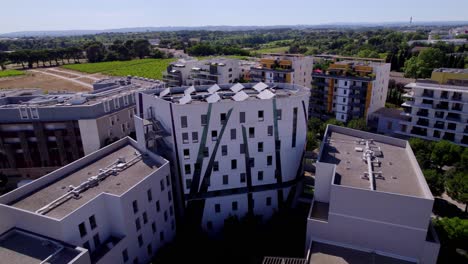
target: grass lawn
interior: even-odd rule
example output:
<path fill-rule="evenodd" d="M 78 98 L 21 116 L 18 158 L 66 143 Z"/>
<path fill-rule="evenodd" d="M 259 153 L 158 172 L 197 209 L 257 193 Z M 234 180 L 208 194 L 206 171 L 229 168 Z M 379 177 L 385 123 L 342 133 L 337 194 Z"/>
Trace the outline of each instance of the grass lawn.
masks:
<path fill-rule="evenodd" d="M 252 50 L 252 53 L 264 54 L 265 53 L 284 53 L 289 50 L 289 46 L 282 46 L 284 47 L 279 47 L 263 48 L 256 50 Z"/>
<path fill-rule="evenodd" d="M 2 70 L 4 71 L 0 71 L 0 78 L 16 76 L 24 75 L 25 73 L 23 71 L 15 70 Z"/>
<path fill-rule="evenodd" d="M 61 66 L 66 69 L 74 70 L 87 73 L 100 73 L 113 76 L 125 76 L 129 75 L 142 77 L 156 79 L 162 79 L 162 72 L 165 71 L 170 62 L 174 61 L 176 59 L 140 59 L 142 60 L 119 61 L 105 62 L 95 63 L 75 64 L 65 65 Z"/>

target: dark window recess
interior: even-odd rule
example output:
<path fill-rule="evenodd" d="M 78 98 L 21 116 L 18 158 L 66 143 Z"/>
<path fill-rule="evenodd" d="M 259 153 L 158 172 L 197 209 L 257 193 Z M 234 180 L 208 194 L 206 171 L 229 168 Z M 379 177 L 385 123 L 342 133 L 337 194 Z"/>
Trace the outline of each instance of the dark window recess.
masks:
<path fill-rule="evenodd" d="M 213 226 L 212 221 L 207 221 L 207 226 L 208 230 L 212 230 L 213 228 Z"/>
<path fill-rule="evenodd" d="M 268 126 L 267 131 L 268 136 L 273 136 L 273 126 Z"/>
<path fill-rule="evenodd" d="M 147 247 L 147 252 L 149 256 L 152 256 L 152 248 L 151 244 L 148 244 Z"/>
<path fill-rule="evenodd" d="M 246 181 L 246 174 L 245 173 L 241 173 L 240 176 L 240 182 L 243 183 Z"/>
<path fill-rule="evenodd" d="M 270 155 L 268 156 L 267 157 L 267 165 L 270 166 L 272 165 L 272 156 Z"/>
<path fill-rule="evenodd" d="M 218 161 L 214 161 L 213 164 L 213 171 L 219 171 L 219 165 Z"/>
<path fill-rule="evenodd" d="M 169 175 L 166 175 L 165 177 L 166 181 L 166 185 L 169 186 L 170 186 L 170 180 Z"/>
<path fill-rule="evenodd" d="M 151 226 L 153 234 L 157 231 L 156 225 L 155 222 L 152 222 Z"/>
<path fill-rule="evenodd" d="M 231 160 L 231 169 L 234 169 L 232 170 L 237 169 L 237 160 L 233 159 L 235 160 Z"/>
<path fill-rule="evenodd" d="M 143 216 L 143 222 L 145 225 L 148 221 L 147 213 L 145 211 L 142 216 Z"/>
<path fill-rule="evenodd" d="M 221 211 L 221 209 L 220 204 L 215 204 L 215 213 L 220 213 Z"/>
<path fill-rule="evenodd" d="M 211 132 L 212 140 L 212 141 L 216 141 L 218 136 L 218 134 L 216 130 L 214 130 Z"/>
<path fill-rule="evenodd" d="M 86 241 L 83 245 L 82 244 L 83 248 L 85 248 L 89 251 L 91 251 L 91 247 L 89 241 Z"/>
<path fill-rule="evenodd" d="M 83 222 L 79 224 L 79 228 L 80 236 L 83 237 L 87 234 L 87 232 L 86 227 L 84 222 Z"/>
<path fill-rule="evenodd" d="M 138 217 L 135 221 L 135 226 L 137 231 L 139 231 L 141 229 L 141 225 L 140 220 Z"/>
<path fill-rule="evenodd" d="M 258 142 L 258 152 L 263 152 L 263 142 Z"/>
<path fill-rule="evenodd" d="M 281 120 L 282 118 L 282 110 L 281 109 L 277 109 L 276 114 L 277 112 L 277 120 Z"/>
<path fill-rule="evenodd" d="M 164 191 L 165 189 L 164 181 L 162 178 L 160 182 L 160 187 L 161 191 Z"/>
<path fill-rule="evenodd" d="M 138 236 L 138 241 L 139 247 L 142 247 L 143 243 L 143 238 L 141 234 Z"/>
<path fill-rule="evenodd" d="M 168 200 L 171 201 L 172 201 L 172 195 L 171 191 L 168 191 Z"/>
<path fill-rule="evenodd" d="M 264 121 L 264 111 L 258 111 L 258 120 L 260 121 Z"/>
<path fill-rule="evenodd" d="M 267 197 L 266 200 L 266 205 L 269 206 L 270 206 L 272 202 L 272 198 L 271 197 Z"/>
<path fill-rule="evenodd" d="M 228 175 L 223 175 L 223 185 L 227 185 L 228 183 Z"/>
<path fill-rule="evenodd" d="M 182 133 L 182 143 L 184 144 L 188 144 L 189 142 L 189 134 L 187 133 Z"/>
<path fill-rule="evenodd" d="M 203 156 L 205 157 L 209 157 L 209 148 L 208 147 L 204 147 L 203 152 Z"/>
<path fill-rule="evenodd" d="M 160 212 L 160 203 L 158 200 L 156 203 L 156 211 L 159 212 Z"/>
<path fill-rule="evenodd" d="M 94 235 L 93 238 L 95 248 L 98 248 L 99 247 L 101 243 L 100 238 L 98 233 Z"/>
<path fill-rule="evenodd" d="M 245 123 L 245 112 L 240 112 L 240 123 Z"/>
<path fill-rule="evenodd" d="M 255 127 L 250 127 L 249 130 L 249 138 L 254 138 L 255 136 Z"/>
<path fill-rule="evenodd" d="M 222 149 L 221 147 L 222 151 L 222 156 L 226 156 L 228 153 L 228 149 L 227 145 L 222 145 Z"/>
<path fill-rule="evenodd" d="M 281 141 L 280 140 L 276 140 L 275 143 L 275 148 L 276 150 L 280 150 L 281 148 Z"/>
<path fill-rule="evenodd" d="M 191 168 L 190 164 L 187 164 L 184 166 L 185 174 L 191 174 Z"/>
<path fill-rule="evenodd" d="M 296 147 L 297 129 L 297 123 L 298 109 L 296 106 L 293 110 L 293 127 L 292 144 L 292 148 L 294 148 Z"/>
<path fill-rule="evenodd" d="M 244 144 L 240 144 L 240 154 L 244 154 L 245 152 L 245 145 Z"/>
<path fill-rule="evenodd" d="M 148 189 L 147 192 L 147 197 L 149 202 L 151 202 L 153 198 L 152 199 L 152 194 L 151 189 Z"/>
<path fill-rule="evenodd" d="M 164 241 L 164 233 L 162 230 L 160 233 L 160 240 L 163 241 Z"/>
<path fill-rule="evenodd" d="M 230 133 L 231 135 L 231 140 L 235 140 L 236 138 L 236 129 L 231 129 Z"/>
<path fill-rule="evenodd" d="M 207 125 L 207 115 L 201 115 L 201 125 L 203 126 Z"/>
<path fill-rule="evenodd" d="M 258 171 L 258 179 L 259 181 L 263 181 L 263 171 Z"/>
<path fill-rule="evenodd" d="M 192 132 L 192 142 L 194 143 L 198 143 L 198 133 L 196 132 Z"/>
<path fill-rule="evenodd" d="M 187 128 L 188 124 L 187 120 L 187 116 L 182 116 L 181 119 L 181 127 L 183 128 Z"/>
<path fill-rule="evenodd" d="M 220 122 L 222 125 L 226 123 L 227 116 L 226 113 L 221 113 L 220 116 Z"/>
<path fill-rule="evenodd" d="M 126 249 L 122 251 L 122 258 L 124 263 L 128 261 L 129 260 L 128 253 L 127 249 Z"/>
<path fill-rule="evenodd" d="M 167 222 L 168 218 L 168 214 L 166 209 L 164 212 L 164 221 Z"/>
<path fill-rule="evenodd" d="M 237 201 L 233 201 L 232 204 L 232 209 L 233 211 L 237 211 L 238 209 L 238 202 Z"/>
<path fill-rule="evenodd" d="M 188 149 L 184 149 L 183 152 L 184 159 L 190 159 L 190 150 Z"/>
<path fill-rule="evenodd" d="M 249 158 L 249 164 L 250 168 L 253 168 L 255 165 L 255 159 L 253 158 Z"/>
<path fill-rule="evenodd" d="M 89 217 L 89 221 L 91 229 L 92 230 L 94 230 L 97 226 L 96 220 L 94 215 L 93 215 Z"/>

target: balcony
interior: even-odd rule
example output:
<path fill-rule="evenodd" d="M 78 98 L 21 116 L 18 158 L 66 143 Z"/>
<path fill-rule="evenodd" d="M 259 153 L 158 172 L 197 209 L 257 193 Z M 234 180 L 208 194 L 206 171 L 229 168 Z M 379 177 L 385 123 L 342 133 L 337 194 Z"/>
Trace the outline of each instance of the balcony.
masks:
<path fill-rule="evenodd" d="M 434 126 L 434 128 L 441 129 L 441 130 L 445 129 L 445 123 L 443 122 L 437 121 Z"/>
<path fill-rule="evenodd" d="M 429 125 L 429 120 L 427 119 L 422 119 L 420 118 L 417 122 L 416 124 L 420 126 L 423 126 L 428 127 Z"/>
<path fill-rule="evenodd" d="M 310 212 L 309 217 L 309 219 L 312 219 L 321 221 L 328 222 L 329 210 L 329 205 L 328 203 L 320 202 L 313 200 L 312 203 Z"/>
<path fill-rule="evenodd" d="M 434 96 L 434 92 L 431 90 L 427 90 L 425 89 L 422 94 L 422 98 L 423 97 L 433 98 Z"/>
<path fill-rule="evenodd" d="M 414 126 L 410 133 L 414 135 L 417 135 L 427 137 L 427 129 L 423 128 L 415 127 Z"/>
<path fill-rule="evenodd" d="M 444 117 L 444 112 L 440 111 L 436 111 L 435 114 L 435 118 L 438 118 L 443 119 Z"/>
<path fill-rule="evenodd" d="M 111 236 L 98 246 L 97 247 L 91 254 L 91 258 L 93 263 L 96 263 L 100 261 L 98 260 L 106 260 L 105 255 L 109 252 L 116 246 L 117 246 L 119 242 L 124 238 L 122 237 L 117 237 Z"/>
<path fill-rule="evenodd" d="M 463 111 L 463 107 L 459 104 L 456 104 L 452 105 L 452 106 L 451 110 L 456 111 Z"/>
<path fill-rule="evenodd" d="M 444 110 L 448 110 L 449 106 L 448 108 L 448 104 L 444 103 L 441 103 L 437 104 L 435 108 L 437 109 Z"/>
<path fill-rule="evenodd" d="M 451 99 L 455 101 L 461 101 L 462 99 L 462 95 L 459 93 L 457 93 L 455 92 Z"/>
<path fill-rule="evenodd" d="M 417 112 L 416 115 L 419 116 L 426 117 L 430 114 L 429 113 L 426 109 L 426 111 L 421 110 Z"/>

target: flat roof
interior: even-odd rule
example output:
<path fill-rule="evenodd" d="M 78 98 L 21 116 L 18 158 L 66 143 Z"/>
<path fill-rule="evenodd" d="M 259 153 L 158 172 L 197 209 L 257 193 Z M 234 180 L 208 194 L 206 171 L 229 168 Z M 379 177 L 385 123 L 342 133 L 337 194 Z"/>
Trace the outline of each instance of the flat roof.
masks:
<path fill-rule="evenodd" d="M 310 256 L 310 264 L 376 264 L 374 263 L 383 264 L 410 264 L 414 262 L 407 261 L 385 256 L 370 252 L 361 251 L 353 249 L 331 245 L 313 241 Z"/>
<path fill-rule="evenodd" d="M 70 198 L 43 214 L 51 217 L 60 219 L 67 215 L 81 206 L 103 193 L 108 193 L 117 195 L 121 195 L 153 172 L 158 169 L 159 164 L 151 158 L 141 154 L 135 147 L 128 143 L 120 148 L 100 157 L 92 162 L 84 165 L 74 172 L 63 176 L 58 180 L 27 195 L 13 202 L 10 206 L 34 212 L 69 192 L 70 186 L 78 186 L 86 181 L 91 177 L 99 174 L 101 169 L 112 166 L 119 159 L 124 159 L 129 165 L 118 172 L 103 179 L 96 186 L 86 189 L 80 193 L 80 199 Z M 133 163 L 130 162 L 134 159 Z"/>
<path fill-rule="evenodd" d="M 27 264 L 50 263 L 52 264 L 67 263 L 75 258 L 83 252 L 59 242 L 52 240 L 23 231 L 13 229 L 0 236 L 0 258 L 2 263 L 16 263 Z"/>
<path fill-rule="evenodd" d="M 418 179 L 416 168 L 412 165 L 408 151 L 405 147 L 386 143 L 379 140 L 383 136 L 350 129 L 343 129 L 343 131 L 349 131 L 349 133 L 336 131 L 329 126 L 328 133 L 324 141 L 324 146 L 320 158 L 320 162 L 328 163 L 336 165 L 336 171 L 334 184 L 358 188 L 371 190 L 371 180 L 365 177 L 368 172 L 368 166 L 366 160 L 363 156 L 365 151 L 366 146 L 363 140 L 372 140 L 369 144 L 375 155 L 372 159 L 373 163 L 373 172 L 376 173 L 375 177 L 375 191 L 391 193 L 421 197 L 425 197 L 425 192 Z M 378 177 L 379 171 L 383 177 Z M 396 141 L 398 139 L 389 138 Z M 361 151 L 356 151 L 358 147 Z"/>
<path fill-rule="evenodd" d="M 418 79 L 415 83 L 411 83 L 405 86 L 405 88 L 412 88 L 410 89 L 417 88 L 421 89 L 438 90 L 443 90 L 463 93 L 468 92 L 468 86 L 461 86 L 445 84 L 431 83 L 426 82 L 419 80 Z"/>
<path fill-rule="evenodd" d="M 385 117 L 402 120 L 406 120 L 405 116 L 402 116 L 403 110 L 395 108 L 391 108 L 383 107 L 373 113 L 373 114 L 377 114 Z"/>

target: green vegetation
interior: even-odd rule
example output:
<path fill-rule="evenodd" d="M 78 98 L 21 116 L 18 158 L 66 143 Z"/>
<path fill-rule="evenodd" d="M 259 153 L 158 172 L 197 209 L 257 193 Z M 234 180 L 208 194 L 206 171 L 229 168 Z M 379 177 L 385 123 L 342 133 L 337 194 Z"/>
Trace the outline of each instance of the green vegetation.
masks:
<path fill-rule="evenodd" d="M 79 64 L 67 65 L 61 66 L 64 68 L 83 72 L 88 73 L 101 73 L 114 76 L 125 76 L 129 75 L 155 79 L 162 79 L 162 72 L 165 71 L 170 62 L 174 61 L 174 59 L 140 59 L 142 60 L 119 61 L 105 62 L 93 63 Z"/>
<path fill-rule="evenodd" d="M 25 73 L 23 71 L 15 70 L 2 70 L 4 71 L 0 71 L 0 78 L 9 77 L 24 75 Z"/>
<path fill-rule="evenodd" d="M 443 217 L 445 218 L 436 219 L 432 221 L 436 230 L 439 238 L 441 242 L 441 250 L 439 256 L 439 263 L 468 263 L 468 243 L 466 243 L 468 240 L 468 219 L 462 219 L 457 217 L 449 218 Z"/>

